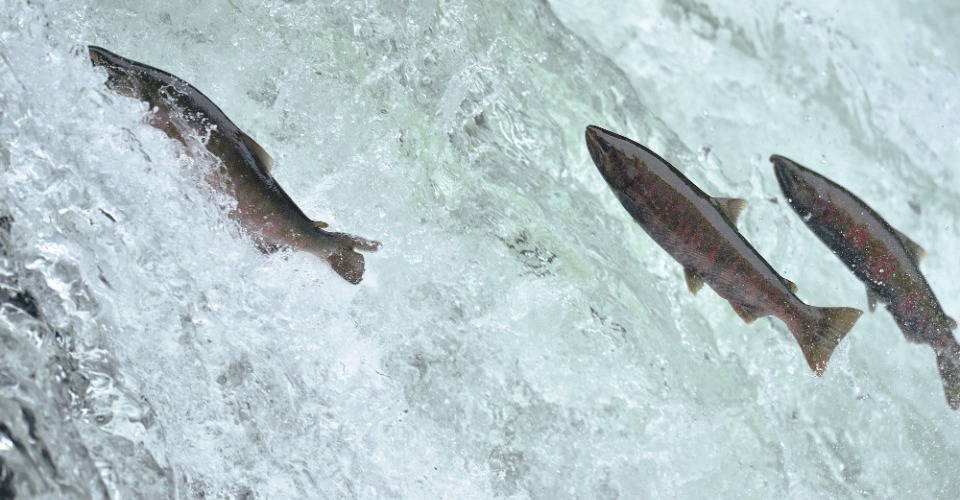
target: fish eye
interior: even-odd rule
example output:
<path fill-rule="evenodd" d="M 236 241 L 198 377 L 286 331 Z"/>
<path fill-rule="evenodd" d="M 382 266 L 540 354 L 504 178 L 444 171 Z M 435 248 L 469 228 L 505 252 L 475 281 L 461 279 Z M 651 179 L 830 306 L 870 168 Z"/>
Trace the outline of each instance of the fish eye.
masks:
<path fill-rule="evenodd" d="M 607 141 L 603 139 L 598 140 L 602 152 L 605 154 L 609 154 L 613 152 L 613 146 Z"/>

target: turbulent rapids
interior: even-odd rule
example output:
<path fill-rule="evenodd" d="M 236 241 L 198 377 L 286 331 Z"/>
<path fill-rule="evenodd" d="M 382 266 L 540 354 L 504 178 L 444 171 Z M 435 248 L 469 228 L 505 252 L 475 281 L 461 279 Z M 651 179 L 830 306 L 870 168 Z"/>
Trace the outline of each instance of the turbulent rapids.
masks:
<path fill-rule="evenodd" d="M 0 214 L 5 220 L 0 278 L 0 498 L 686 498 L 957 497 L 960 432 L 926 345 L 908 344 L 891 314 L 864 314 L 830 356 L 829 368 L 818 378 L 803 363 L 788 324 L 764 317 L 747 326 L 715 293 L 692 296 L 681 286 L 684 270 L 616 204 L 584 145 L 584 127 L 594 122 L 638 141 L 685 172 L 704 192 L 747 200 L 736 226 L 776 274 L 796 281 L 798 301 L 866 309 L 862 283 L 811 234 L 786 201 L 767 160 L 773 151 L 799 160 L 851 191 L 929 251 L 922 272 L 946 313 L 960 312 L 960 288 L 951 266 L 960 249 L 960 174 L 956 167 L 957 43 L 946 2 L 876 4 L 706 1 L 385 2 L 214 1 L 202 2 L 0 0 Z M 286 245 L 267 254 L 250 242 L 264 239 L 233 214 L 242 201 L 196 178 L 222 164 L 201 142 L 185 144 L 149 123 L 155 106 L 105 88 L 105 68 L 92 67 L 87 46 L 106 47 L 190 83 L 275 156 L 270 175 L 308 219 L 385 243 L 365 264 L 362 283 L 355 287 L 317 256 Z"/>
<path fill-rule="evenodd" d="M 210 184 L 228 193 L 238 201 L 231 215 L 258 238 L 259 246 L 268 252 L 281 248 L 293 248 L 313 253 L 326 260 L 341 277 L 355 285 L 362 280 L 365 265 L 363 256 L 353 249 L 372 251 L 379 248 L 379 243 L 346 234 L 325 231 L 326 223 L 309 219 L 279 185 L 269 172 L 274 160 L 255 141 L 242 131 L 208 98 L 194 87 L 175 76 L 152 67 L 124 58 L 99 47 L 91 46 L 89 50 L 92 63 L 107 70 L 107 86 L 122 95 L 145 101 L 150 107 L 150 123 L 187 147 L 198 137 L 204 137 L 202 146 L 217 158 L 222 167 L 208 174 Z"/>

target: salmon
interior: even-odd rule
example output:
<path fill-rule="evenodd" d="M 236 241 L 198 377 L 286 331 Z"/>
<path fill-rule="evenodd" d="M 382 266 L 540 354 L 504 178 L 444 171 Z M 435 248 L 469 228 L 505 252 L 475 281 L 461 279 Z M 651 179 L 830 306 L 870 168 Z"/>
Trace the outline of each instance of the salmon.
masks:
<path fill-rule="evenodd" d="M 919 268 L 919 261 L 926 254 L 922 248 L 902 233 L 891 226 L 867 204 L 843 187 L 823 176 L 783 156 L 773 155 L 771 159 L 779 184 L 791 207 L 812 231 L 866 286 L 869 309 L 873 312 L 878 302 L 884 303 L 904 336 L 910 342 L 927 344 L 934 349 L 947 402 L 953 410 L 960 409 L 960 347 L 951 332 L 957 323 L 946 314 Z"/>
<path fill-rule="evenodd" d="M 771 315 L 782 320 L 796 339 L 811 370 L 818 376 L 822 375 L 832 352 L 862 314 L 860 310 L 844 307 L 830 308 L 810 306 L 794 295 L 795 285 L 779 275 L 737 230 L 734 223 L 746 202 L 739 199 L 710 197 L 662 158 L 648 148 L 627 138 L 595 126 L 587 126 L 586 131 L 587 147 L 596 166 L 625 209 L 654 241 L 683 266 L 688 289 L 694 294 L 706 283 L 721 297 L 728 300 L 738 315 L 749 324 L 759 317 Z"/>
<path fill-rule="evenodd" d="M 88 46 L 89 55 L 93 65 L 105 69 L 108 76 L 106 86 L 121 95 L 144 101 L 150 106 L 149 123 L 186 146 L 192 141 L 200 140 L 208 151 L 219 159 L 222 165 L 218 172 L 204 177 L 211 185 L 237 200 L 237 206 L 228 214 L 256 239 L 258 248 L 265 252 L 286 248 L 309 252 L 327 261 L 342 278 L 355 285 L 362 280 L 365 267 L 364 256 L 355 250 L 375 251 L 381 246 L 378 242 L 343 233 L 325 231 L 326 223 L 309 219 L 270 174 L 272 160 L 262 147 L 234 124 L 217 105 L 196 88 L 175 75 L 123 57 L 99 47 Z"/>

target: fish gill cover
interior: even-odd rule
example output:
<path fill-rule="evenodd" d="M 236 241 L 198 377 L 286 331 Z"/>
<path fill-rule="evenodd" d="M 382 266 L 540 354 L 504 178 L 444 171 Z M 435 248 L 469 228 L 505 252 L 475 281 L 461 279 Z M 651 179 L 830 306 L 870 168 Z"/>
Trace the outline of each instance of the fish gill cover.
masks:
<path fill-rule="evenodd" d="M 837 1 L 814 8 L 764 2 L 468 2 L 192 2 L 154 3 L 0 0 L 0 214 L 12 219 L 2 261 L 4 290 L 34 298 L 38 318 L 16 305 L 4 305 L 0 325 L 0 494 L 7 496 L 287 498 L 586 498 L 903 496 L 952 499 L 959 491 L 960 426 L 946 407 L 927 349 L 905 345 L 889 315 L 865 315 L 839 348 L 822 380 L 810 376 L 784 326 L 764 319 L 747 328 L 717 296 L 688 297 L 679 267 L 626 218 L 592 165 L 582 142 L 583 126 L 595 122 L 637 138 L 671 161 L 710 195 L 748 198 L 740 229 L 807 300 L 864 307 L 862 287 L 803 229 L 781 199 L 765 158 L 775 151 L 807 161 L 856 191 L 930 251 L 923 268 L 948 313 L 960 310 L 958 287 L 950 272 L 958 250 L 957 127 L 953 24 L 931 4 L 909 9 L 889 1 L 864 12 Z M 272 173 L 308 215 L 382 240 L 360 287 L 351 287 L 309 256 L 287 253 L 264 258 L 223 214 L 224 205 L 191 181 L 195 160 L 142 120 L 144 106 L 106 91 L 82 48 L 90 42 L 171 72 L 199 87 L 277 160 Z"/>

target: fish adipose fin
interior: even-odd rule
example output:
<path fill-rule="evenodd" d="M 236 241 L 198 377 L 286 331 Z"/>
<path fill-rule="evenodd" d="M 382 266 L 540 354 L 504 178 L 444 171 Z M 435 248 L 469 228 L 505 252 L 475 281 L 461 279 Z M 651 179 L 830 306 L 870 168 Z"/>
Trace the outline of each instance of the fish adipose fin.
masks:
<path fill-rule="evenodd" d="M 255 141 L 249 136 L 246 133 L 240 132 L 242 141 L 251 151 L 254 155 L 266 168 L 267 172 L 271 171 L 274 162 L 271 156 Z"/>
<path fill-rule="evenodd" d="M 692 294 L 696 295 L 699 290 L 703 287 L 704 283 L 704 279 L 695 273 L 695 272 L 688 268 L 684 268 L 684 272 L 685 280 L 689 290 Z"/>
<path fill-rule="evenodd" d="M 949 405 L 954 411 L 960 409 L 960 347 L 952 335 L 946 334 L 943 341 L 938 343 L 934 348 L 946 398 Z"/>
<path fill-rule="evenodd" d="M 731 222 L 736 223 L 739 216 L 747 204 L 747 201 L 739 198 L 712 198 L 721 212 L 729 218 Z"/>
<path fill-rule="evenodd" d="M 330 225 L 323 221 L 315 220 L 317 221 L 313 221 L 313 224 L 315 228 L 319 229 L 323 229 L 328 227 Z"/>
<path fill-rule="evenodd" d="M 790 291 L 792 293 L 796 294 L 798 289 L 797 285 L 793 282 L 785 278 L 780 277 L 785 285 Z"/>
<path fill-rule="evenodd" d="M 813 313 L 800 318 L 800 323 L 791 325 L 791 331 L 797 340 L 810 367 L 817 376 L 821 376 L 833 351 L 863 313 L 858 309 L 842 307 L 836 308 L 826 308 L 812 307 Z"/>
<path fill-rule="evenodd" d="M 751 324 L 757 319 L 768 314 L 758 307 L 730 302 L 730 303 L 734 310 L 747 324 Z"/>
<path fill-rule="evenodd" d="M 918 265 L 922 259 L 926 256 L 926 250 L 899 231 L 895 231 L 904 245 L 910 252 L 913 256 Z"/>

